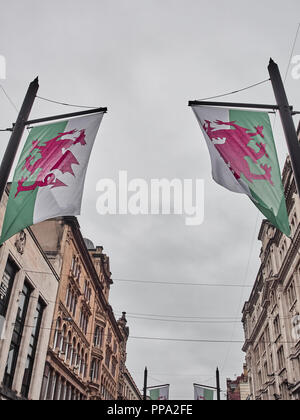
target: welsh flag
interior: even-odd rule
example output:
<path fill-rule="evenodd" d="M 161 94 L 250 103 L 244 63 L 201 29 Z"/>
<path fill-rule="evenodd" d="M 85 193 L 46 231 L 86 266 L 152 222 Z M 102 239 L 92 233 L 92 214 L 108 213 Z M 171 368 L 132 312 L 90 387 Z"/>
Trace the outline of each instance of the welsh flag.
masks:
<path fill-rule="evenodd" d="M 213 400 L 214 400 L 215 392 L 213 389 L 206 388 L 196 385 L 194 385 L 194 400 L 206 401 Z"/>
<path fill-rule="evenodd" d="M 276 149 L 271 125 L 268 113 L 210 107 L 195 105 L 193 110 L 204 134 L 211 158 L 213 179 L 219 184 L 233 192 L 246 194 L 269 221 L 285 235 L 290 236 L 290 229 L 286 204 Z"/>
<path fill-rule="evenodd" d="M 150 390 L 150 399 L 153 400 L 169 400 L 169 385 L 166 386 L 158 387 L 151 389 Z"/>
<path fill-rule="evenodd" d="M 90 115 L 57 122 L 32 128 L 23 149 L 14 174 L 4 220 L 0 242 L 0 244 L 23 229 L 37 223 L 54 217 L 80 214 L 82 197 L 86 172 L 89 159 L 98 130 L 103 117 L 103 113 Z"/>

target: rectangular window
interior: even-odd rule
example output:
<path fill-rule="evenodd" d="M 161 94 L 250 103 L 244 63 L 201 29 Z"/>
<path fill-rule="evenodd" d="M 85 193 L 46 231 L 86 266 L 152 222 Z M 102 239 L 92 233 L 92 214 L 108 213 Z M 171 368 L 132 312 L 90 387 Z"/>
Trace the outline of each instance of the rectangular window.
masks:
<path fill-rule="evenodd" d="M 17 271 L 17 267 L 9 260 L 8 260 L 4 271 L 0 285 L 0 316 L 6 317 L 6 315 L 10 299 L 12 289 L 15 277 Z"/>
<path fill-rule="evenodd" d="M 106 354 L 105 363 L 108 369 L 109 369 L 110 363 L 111 354 L 109 349 L 107 349 Z"/>
<path fill-rule="evenodd" d="M 40 330 L 41 325 L 45 306 L 44 302 L 40 299 L 39 299 L 35 314 L 34 320 L 34 324 L 31 336 L 29 347 L 29 351 L 27 357 L 25 370 L 23 380 L 22 386 L 21 395 L 26 398 L 28 397 L 32 376 L 37 347 L 39 338 Z"/>
<path fill-rule="evenodd" d="M 280 321 L 279 315 L 277 315 L 274 321 L 274 330 L 276 338 L 281 334 L 281 330 Z"/>
<path fill-rule="evenodd" d="M 289 306 L 292 307 L 292 304 L 293 306 L 296 300 L 296 294 L 295 285 L 294 281 L 293 281 L 290 286 L 288 290 L 288 296 Z"/>
<path fill-rule="evenodd" d="M 281 347 L 280 348 L 277 353 L 278 355 L 278 361 L 279 369 L 282 370 L 285 366 L 285 359 L 283 346 Z"/>
<path fill-rule="evenodd" d="M 26 318 L 29 301 L 32 290 L 30 286 L 25 282 L 23 288 L 22 292 L 19 298 L 18 310 L 16 320 L 14 325 L 14 329 L 5 371 L 3 382 L 6 387 L 10 388 L 12 387 L 15 371 L 20 347 L 22 339 L 22 336 Z"/>

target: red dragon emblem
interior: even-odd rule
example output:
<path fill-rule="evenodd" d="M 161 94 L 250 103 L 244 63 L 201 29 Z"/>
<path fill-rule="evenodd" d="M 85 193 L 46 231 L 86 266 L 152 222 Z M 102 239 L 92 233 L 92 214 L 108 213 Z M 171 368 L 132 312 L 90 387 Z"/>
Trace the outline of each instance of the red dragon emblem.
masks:
<path fill-rule="evenodd" d="M 256 146 L 260 149 L 256 152 L 249 144 L 257 135 L 263 139 L 264 139 L 263 126 L 254 127 L 256 131 L 251 133 L 249 129 L 239 126 L 235 121 L 231 122 L 225 122 L 218 120 L 213 123 L 219 125 L 226 125 L 234 128 L 232 129 L 213 129 L 211 121 L 205 120 L 203 127 L 209 137 L 237 179 L 240 179 L 242 173 L 248 181 L 252 183 L 255 180 L 267 180 L 272 186 L 274 185 L 271 174 L 272 168 L 266 164 L 259 164 L 260 168 L 264 171 L 264 174 L 258 174 L 252 173 L 249 164 L 245 158 L 248 157 L 252 160 L 252 162 L 258 165 L 260 159 L 264 156 L 269 159 L 269 156 L 266 150 L 266 145 L 261 142 L 256 142 Z"/>
<path fill-rule="evenodd" d="M 54 172 L 55 170 L 59 170 L 62 174 L 69 173 L 75 177 L 72 165 L 79 165 L 78 161 L 72 152 L 69 150 L 73 145 L 80 144 L 84 147 L 86 144 L 85 137 L 85 130 L 80 130 L 77 136 L 77 130 L 73 130 L 68 132 L 60 133 L 54 138 L 40 144 L 39 139 L 32 141 L 32 148 L 27 156 L 22 170 L 26 169 L 30 172 L 31 176 L 37 175 L 35 182 L 31 185 L 24 185 L 28 179 L 28 177 L 22 177 L 18 182 L 17 191 L 14 197 L 17 197 L 20 192 L 34 190 L 39 187 L 51 186 L 51 189 L 59 187 L 68 186 L 60 180 Z M 72 136 L 75 138 L 62 138 L 66 136 Z"/>

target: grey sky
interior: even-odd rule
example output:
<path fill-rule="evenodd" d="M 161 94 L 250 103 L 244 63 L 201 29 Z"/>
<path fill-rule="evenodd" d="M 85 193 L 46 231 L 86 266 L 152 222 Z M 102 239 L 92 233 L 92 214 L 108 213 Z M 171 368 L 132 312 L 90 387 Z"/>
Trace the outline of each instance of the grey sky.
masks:
<path fill-rule="evenodd" d="M 261 218 L 246 197 L 235 195 L 221 188 L 211 180 L 209 156 L 197 122 L 186 102 L 241 88 L 268 78 L 267 67 L 270 55 L 276 60 L 284 74 L 288 65 L 291 47 L 300 17 L 299 0 L 226 1 L 180 0 L 106 0 L 68 1 L 0 0 L 0 54 L 7 58 L 7 79 L 2 84 L 16 104 L 20 106 L 28 83 L 38 74 L 40 78 L 40 95 L 57 100 L 85 105 L 108 106 L 109 112 L 104 118 L 92 155 L 86 181 L 82 214 L 79 218 L 83 234 L 99 245 L 103 245 L 110 259 L 114 278 L 161 281 L 253 284 L 258 266 L 259 245 L 256 239 Z M 193 398 L 193 382 L 212 384 L 216 366 L 220 365 L 224 388 L 226 377 L 241 373 L 244 355 L 239 344 L 206 344 L 142 341 L 131 339 L 128 346 L 128 367 L 141 388 L 144 365 L 149 366 L 149 384 L 171 383 L 171 398 Z M 205 180 L 205 223 L 199 227 L 186 227 L 182 216 L 118 216 L 100 217 L 96 211 L 96 183 L 101 178 L 117 178 L 118 170 L 127 170 L 130 178 L 200 178 Z M 145 285 L 116 282 L 111 293 L 111 302 L 116 312 L 123 310 L 135 313 L 187 316 L 240 317 L 241 308 L 250 291 L 238 289 Z M 195 339 L 243 339 L 242 325 L 238 324 L 182 324 L 132 319 L 128 317 L 132 336 L 146 336 Z M 267 84 L 228 98 L 232 101 L 274 102 L 271 86 Z M 17 115 L 0 90 L 0 128 L 9 127 Z M 68 112 L 67 108 L 37 100 L 32 117 Z M 300 108 L 299 92 L 300 80 L 296 81 L 288 73 L 286 84 L 291 103 Z M 278 117 L 275 130 L 281 166 L 287 153 Z M 0 151 L 2 156 L 9 137 L 7 133 L 0 133 Z M 295 47 L 295 55 L 300 53 L 300 39 Z"/>

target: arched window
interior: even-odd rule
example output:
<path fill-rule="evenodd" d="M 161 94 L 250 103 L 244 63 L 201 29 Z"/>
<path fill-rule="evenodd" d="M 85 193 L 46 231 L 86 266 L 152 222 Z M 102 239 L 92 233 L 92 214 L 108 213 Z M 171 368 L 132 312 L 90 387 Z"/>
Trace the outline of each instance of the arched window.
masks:
<path fill-rule="evenodd" d="M 95 377 L 96 367 L 96 361 L 97 360 L 93 359 L 91 365 L 90 375 L 91 381 L 94 381 Z"/>
<path fill-rule="evenodd" d="M 101 347 L 102 343 L 103 331 L 103 329 L 98 326 L 96 326 L 94 337 L 94 346 L 97 347 Z"/>
<path fill-rule="evenodd" d="M 72 345 L 72 349 L 70 361 L 70 365 L 73 366 L 75 364 L 76 356 L 76 342 L 75 338 L 73 338 Z"/>
<path fill-rule="evenodd" d="M 80 356 L 79 371 L 79 375 L 83 377 L 84 375 L 84 367 L 85 363 L 84 358 L 84 351 L 82 348 Z"/>
<path fill-rule="evenodd" d="M 80 359 L 80 344 L 78 344 L 77 347 L 76 361 L 75 365 L 76 363 L 76 367 L 78 367 L 78 369 L 77 373 L 79 373 Z"/>
<path fill-rule="evenodd" d="M 87 374 L 88 361 L 88 357 L 86 353 L 84 361 L 84 378 L 86 378 Z"/>
<path fill-rule="evenodd" d="M 70 355 L 72 346 L 71 339 L 71 332 L 69 331 L 67 338 L 65 352 L 65 362 L 67 362 L 67 360 L 70 360 Z"/>
<path fill-rule="evenodd" d="M 58 318 L 56 324 L 55 334 L 54 337 L 53 348 L 54 350 L 60 346 L 61 330 L 61 320 L 62 319 Z"/>
<path fill-rule="evenodd" d="M 65 351 L 66 345 L 66 333 L 67 329 L 65 324 L 63 327 L 61 336 L 59 346 L 59 351 L 61 352 Z"/>
<path fill-rule="evenodd" d="M 70 284 L 67 289 L 66 298 L 65 302 L 67 307 L 69 307 L 70 299 L 70 293 L 71 291 Z"/>
<path fill-rule="evenodd" d="M 75 255 L 73 255 L 72 260 L 71 266 L 71 270 L 73 274 L 75 273 L 76 263 L 76 259 Z"/>

